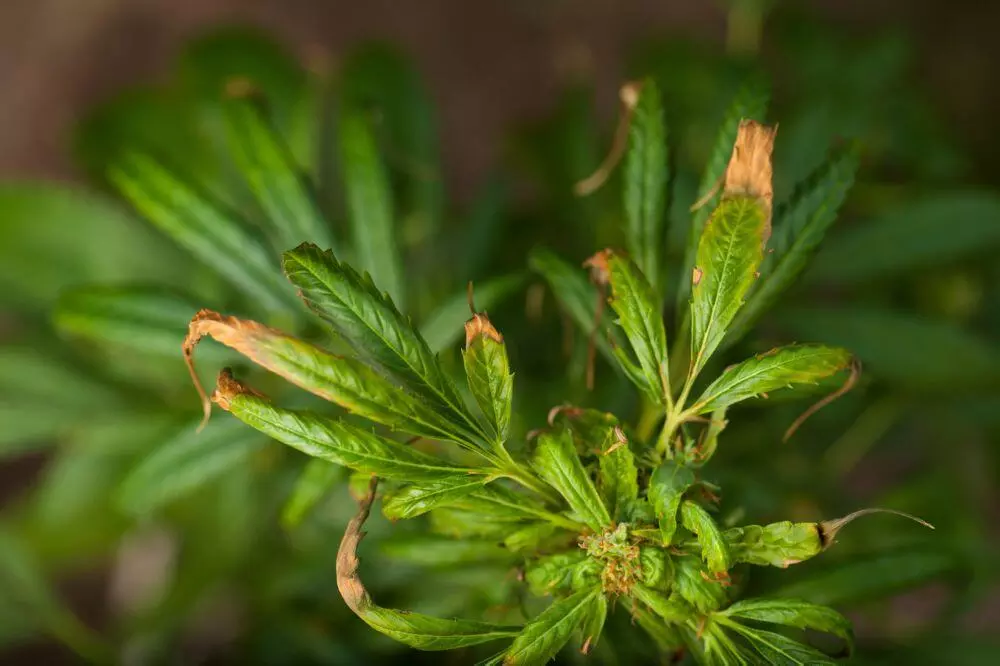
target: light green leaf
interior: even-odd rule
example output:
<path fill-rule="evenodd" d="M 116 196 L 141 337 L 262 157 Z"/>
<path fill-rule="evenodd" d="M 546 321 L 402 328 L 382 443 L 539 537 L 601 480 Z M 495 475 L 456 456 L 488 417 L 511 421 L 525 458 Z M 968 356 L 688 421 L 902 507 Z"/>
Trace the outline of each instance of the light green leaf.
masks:
<path fill-rule="evenodd" d="M 158 287 L 124 286 L 106 286 L 94 285 L 71 289 L 61 295 L 54 314 L 54 322 L 57 328 L 72 335 L 117 346 L 123 346 L 166 356 L 180 356 L 181 344 L 186 332 L 186 323 L 200 309 L 186 298 L 170 290 Z"/>
<path fill-rule="evenodd" d="M 716 209 L 706 226 L 698 245 L 694 271 L 691 280 L 694 285 L 692 291 L 691 317 L 693 374 L 697 374 L 720 344 L 730 324 L 743 304 L 744 298 L 752 285 L 763 257 L 766 223 L 765 211 L 755 198 L 739 196 L 722 201 Z"/>
<path fill-rule="evenodd" d="M 638 472 L 632 452 L 623 433 L 620 440 L 614 435 L 622 431 L 616 427 L 610 431 L 611 435 L 606 442 L 606 446 L 598 457 L 599 464 L 598 485 L 602 497 L 614 521 L 622 522 L 627 520 L 634 505 L 638 499 Z"/>
<path fill-rule="evenodd" d="M 463 353 L 463 359 L 470 390 L 472 394 L 494 432 L 498 446 L 502 446 L 509 436 L 513 393 L 513 376 L 510 371 L 506 348 L 503 337 L 493 326 L 485 314 L 476 314 L 466 324 L 466 347 Z"/>
<path fill-rule="evenodd" d="M 257 239 L 252 236 L 235 214 L 215 204 L 150 157 L 135 152 L 122 155 L 109 169 L 109 178 L 119 191 L 143 215 L 159 229 L 254 300 L 272 309 L 286 309 L 297 306 L 294 295 L 280 275 L 277 261 Z"/>
<path fill-rule="evenodd" d="M 754 77 L 747 80 L 737 93 L 727 111 L 716 136 L 711 154 L 698 188 L 698 201 L 703 204 L 692 214 L 683 267 L 678 284 L 677 306 L 683 305 L 691 292 L 691 283 L 689 279 L 692 269 L 696 263 L 696 254 L 705 225 L 721 199 L 721 183 L 731 156 L 740 123 L 744 119 L 753 119 L 763 122 L 770 95 L 768 83 L 761 77 Z"/>
<path fill-rule="evenodd" d="M 509 563 L 516 556 L 493 540 L 456 539 L 430 535 L 409 535 L 402 538 L 391 538 L 381 544 L 381 549 L 388 557 L 421 566 L 439 568 L 448 568 L 457 566 L 499 563 Z"/>
<path fill-rule="evenodd" d="M 603 251 L 589 261 L 602 280 L 606 280 L 611 290 L 609 302 L 618 317 L 617 323 L 623 330 L 638 360 L 644 381 L 639 385 L 654 402 L 664 403 L 664 386 L 668 384 L 667 341 L 663 322 L 662 305 L 655 291 L 645 276 L 632 261 L 611 251 Z"/>
<path fill-rule="evenodd" d="M 291 493 L 286 501 L 282 511 L 282 521 L 286 528 L 291 528 L 300 524 L 307 513 L 323 500 L 338 483 L 343 480 L 346 475 L 345 468 L 322 458 L 311 458 L 300 474 Z"/>
<path fill-rule="evenodd" d="M 879 378 L 905 389 L 924 393 L 970 391 L 997 386 L 1000 378 L 1000 349 L 970 332 L 948 323 L 885 310 L 802 307 L 782 311 L 776 320 L 797 337 L 819 339 L 850 349 L 864 364 L 866 375 Z"/>
<path fill-rule="evenodd" d="M 408 319 L 403 316 L 388 295 L 380 292 L 367 276 L 363 277 L 345 263 L 338 261 L 331 251 L 322 251 L 312 244 L 304 244 L 283 254 L 283 266 L 288 278 L 299 290 L 305 302 L 325 320 L 358 354 L 404 380 L 413 391 L 428 398 L 441 407 L 455 420 L 474 431 L 477 427 L 461 400 L 454 384 L 444 372 L 437 358 Z"/>
<path fill-rule="evenodd" d="M 858 168 L 858 152 L 857 145 L 835 153 L 815 172 L 796 188 L 789 201 L 777 208 L 775 230 L 770 243 L 772 253 L 765 259 L 762 274 L 745 306 L 739 313 L 726 337 L 725 345 L 732 344 L 739 340 L 794 282 L 803 270 L 836 218 L 840 208 L 852 185 Z"/>
<path fill-rule="evenodd" d="M 656 546 L 640 546 L 639 556 L 640 572 L 640 581 L 649 588 L 664 591 L 669 590 L 674 578 L 674 566 L 671 554 L 667 549 Z"/>
<path fill-rule="evenodd" d="M 633 588 L 632 594 L 638 600 L 649 607 L 660 618 L 670 624 L 681 624 L 695 616 L 696 612 L 689 603 L 684 600 L 679 593 L 675 592 L 669 595 L 641 584 L 637 584 Z"/>
<path fill-rule="evenodd" d="M 770 623 L 830 633 L 841 638 L 853 649 L 853 632 L 850 621 L 838 612 L 831 608 L 795 599 L 750 599 L 737 602 L 720 613 L 731 618 Z"/>
<path fill-rule="evenodd" d="M 680 509 L 682 525 L 696 535 L 697 540 L 701 546 L 702 558 L 708 566 L 709 571 L 716 573 L 722 573 L 727 572 L 731 565 L 731 559 L 728 547 L 716 523 L 704 508 L 699 504 L 690 500 L 685 500 L 682 504 Z"/>
<path fill-rule="evenodd" d="M 405 302 L 401 261 L 397 248 L 392 195 L 387 174 L 380 158 L 370 124 L 364 113 L 357 109 L 344 109 L 339 119 L 339 138 L 341 169 L 343 173 L 349 221 L 351 226 L 354 255 L 362 268 L 370 274 L 373 282 L 388 293 L 393 301 L 403 306 Z"/>
<path fill-rule="evenodd" d="M 703 613 L 709 613 L 719 609 L 726 603 L 727 599 L 726 589 L 721 582 L 711 580 L 711 576 L 703 567 L 701 560 L 694 556 L 683 556 L 675 558 L 675 571 L 674 588 L 681 598 Z"/>
<path fill-rule="evenodd" d="M 695 473 L 689 468 L 676 462 L 667 460 L 654 471 L 650 480 L 647 492 L 649 500 L 653 507 L 659 523 L 661 537 L 664 545 L 669 545 L 672 541 L 677 528 L 677 515 L 685 492 L 695 484 Z"/>
<path fill-rule="evenodd" d="M 542 557 L 526 564 L 524 574 L 530 593 L 539 597 L 569 593 L 592 588 L 600 583 L 600 576 L 603 566 L 600 561 L 587 555 L 582 549 L 576 549 Z"/>
<path fill-rule="evenodd" d="M 578 457 L 569 430 L 562 428 L 554 432 L 547 432 L 539 434 L 532 460 L 532 466 L 542 479 L 557 490 L 566 500 L 574 514 L 596 533 L 611 524 L 611 519 L 593 483 Z"/>
<path fill-rule="evenodd" d="M 257 92 L 248 81 L 248 90 L 233 92 L 231 97 L 223 101 L 222 106 L 226 132 L 231 153 L 241 173 L 248 183 L 264 215 L 266 226 L 281 248 L 292 248 L 304 242 L 313 242 L 325 247 L 333 247 L 333 236 L 329 225 L 318 206 L 312 185 L 292 154 L 287 141 L 280 133 L 274 119 L 270 114 L 268 101 L 259 97 Z"/>
<path fill-rule="evenodd" d="M 784 568 L 811 558 L 822 552 L 823 546 L 817 523 L 781 521 L 762 526 L 751 525 L 729 529 L 722 534 L 729 547 L 733 561 L 748 563 L 759 566 L 774 566 Z"/>
<path fill-rule="evenodd" d="M 357 555 L 357 547 L 363 535 L 361 530 L 369 514 L 375 495 L 374 480 L 366 497 L 362 500 L 359 514 L 350 521 L 340 545 L 337 557 L 337 581 L 340 592 L 350 609 L 372 628 L 402 643 L 421 650 L 449 650 L 517 635 L 519 628 L 467 620 L 437 618 L 432 616 L 380 607 L 374 602 L 358 576 L 359 561 Z"/>
<path fill-rule="evenodd" d="M 580 591 L 564 599 L 557 601 L 527 624 L 508 650 L 503 662 L 505 666 L 542 666 L 557 655 L 573 634 L 587 619 L 593 615 L 603 596 L 600 586 Z"/>
<path fill-rule="evenodd" d="M 666 244 L 665 229 L 665 214 L 668 174 L 668 152 L 666 124 L 659 91 L 653 79 L 646 79 L 640 84 L 638 101 L 633 113 L 623 174 L 627 248 L 644 274 L 657 285 L 661 276 L 661 258 Z"/>
<path fill-rule="evenodd" d="M 487 477 L 460 473 L 438 479 L 409 484 L 397 491 L 387 494 L 383 501 L 383 515 L 392 520 L 413 518 L 433 509 L 445 506 L 453 506 L 456 499 L 466 496 L 482 488 L 489 479 Z"/>
<path fill-rule="evenodd" d="M 419 329 L 420 334 L 427 343 L 432 352 L 438 353 L 446 349 L 461 338 L 464 322 L 469 315 L 467 289 L 463 289 L 446 300 L 425 319 Z M 519 272 L 490 279 L 482 283 L 477 283 L 475 289 L 475 300 L 477 308 L 485 312 L 500 304 L 517 291 L 524 283 L 526 274 Z"/>
<path fill-rule="evenodd" d="M 194 423 L 187 424 L 172 436 L 163 441 L 138 462 L 120 484 L 117 501 L 122 510 L 135 515 L 149 514 L 178 499 L 214 481 L 261 448 L 263 442 L 260 437 L 246 430 L 238 422 L 227 419 L 218 419 L 210 422 L 200 434 Z"/>
<path fill-rule="evenodd" d="M 226 409 L 239 419 L 269 436 L 308 455 L 350 468 L 359 472 L 385 478 L 412 481 L 421 480 L 434 481 L 472 472 L 418 451 L 411 447 L 382 437 L 361 428 L 307 411 L 295 411 L 277 407 L 264 399 L 249 393 L 236 393 L 228 397 Z"/>
<path fill-rule="evenodd" d="M 704 413 L 720 409 L 749 398 L 802 384 L 815 384 L 820 380 L 831 376 L 847 367 L 851 361 L 851 355 L 847 350 L 819 345 L 792 345 L 761 354 L 726 369 L 723 374 L 708 386 L 691 408 L 698 413 Z"/>
<path fill-rule="evenodd" d="M 595 326 L 599 292 L 587 279 L 584 271 L 573 267 L 557 256 L 548 251 L 539 249 L 532 252 L 529 258 L 530 268 L 545 279 L 561 306 L 583 332 L 589 337 Z M 612 346 L 608 341 L 609 336 L 616 346 L 621 346 L 621 339 L 617 331 L 608 325 L 607 318 L 603 317 L 594 339 L 597 347 L 609 360 L 614 361 L 615 357 Z"/>
<path fill-rule="evenodd" d="M 827 241 L 811 266 L 806 278 L 813 283 L 855 285 L 953 261 L 963 256 L 987 253 L 1000 245 L 1000 198 L 992 193 L 972 191 L 935 193 L 905 200 L 875 219 L 864 222 Z"/>

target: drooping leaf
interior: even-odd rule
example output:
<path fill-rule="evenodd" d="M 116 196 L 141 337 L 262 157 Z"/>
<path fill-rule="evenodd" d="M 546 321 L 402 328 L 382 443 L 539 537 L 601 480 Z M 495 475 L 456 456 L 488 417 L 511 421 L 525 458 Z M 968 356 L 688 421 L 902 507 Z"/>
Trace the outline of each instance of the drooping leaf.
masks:
<path fill-rule="evenodd" d="M 853 632 L 850 621 L 838 612 L 831 608 L 795 599 L 771 599 L 755 598 L 737 602 L 720 613 L 726 616 L 741 620 L 750 620 L 830 633 L 841 638 L 853 649 Z"/>
<path fill-rule="evenodd" d="M 460 339 L 462 334 L 462 326 L 468 315 L 468 294 L 465 288 L 448 299 L 425 319 L 419 328 L 420 335 L 425 339 L 432 352 L 439 353 Z M 475 304 L 484 312 L 501 303 L 518 290 L 524 283 L 525 275 L 519 272 L 497 277 L 475 285 Z"/>
<path fill-rule="evenodd" d="M 599 464 L 598 487 L 612 517 L 617 522 L 626 521 L 638 499 L 638 472 L 633 455 L 627 440 L 619 428 L 611 429 L 612 435 L 607 448 L 602 451 L 598 458 Z M 620 439 L 616 435 L 621 432 Z"/>
<path fill-rule="evenodd" d="M 802 384 L 813 384 L 846 368 L 851 363 L 851 354 L 844 349 L 819 345 L 792 345 L 761 354 L 726 369 L 723 374 L 708 386 L 692 407 L 698 413 L 710 412 L 753 397 Z"/>
<path fill-rule="evenodd" d="M 659 524 L 661 536 L 664 545 L 669 545 L 672 541 L 677 528 L 678 513 L 684 494 L 695 482 L 695 475 L 691 469 L 679 463 L 667 460 L 653 472 L 647 492 L 648 498 L 654 509 Z"/>
<path fill-rule="evenodd" d="M 739 197 L 723 201 L 716 209 L 706 226 L 699 243 L 692 278 L 691 331 L 693 371 L 697 374 L 720 344 L 733 319 L 743 304 L 745 296 L 753 284 L 757 270 L 763 258 L 766 224 L 765 211 L 754 198 Z"/>
<path fill-rule="evenodd" d="M 507 651 L 503 662 L 505 666 L 542 666 L 557 655 L 560 650 L 587 619 L 593 615 L 603 596 L 600 586 L 582 590 L 564 599 L 555 602 L 527 624 Z"/>
<path fill-rule="evenodd" d="M 60 330 L 73 335 L 118 346 L 130 347 L 149 353 L 176 356 L 181 352 L 177 341 L 183 339 L 185 332 L 184 321 L 189 321 L 199 309 L 188 299 L 169 290 L 157 287 L 105 286 L 94 285 L 75 288 L 64 292 L 61 296 L 54 312 L 54 323 Z"/>
<path fill-rule="evenodd" d="M 352 611 L 373 629 L 409 646 L 423 650 L 446 650 L 478 644 L 517 635 L 519 628 L 468 620 L 438 618 L 422 614 L 396 610 L 378 606 L 372 599 L 358 575 L 359 561 L 357 555 L 357 548 L 364 534 L 361 530 L 369 514 L 375 495 L 376 480 L 372 479 L 367 496 L 362 499 L 359 513 L 348 525 L 338 551 L 337 562 L 337 584 L 342 597 Z"/>
<path fill-rule="evenodd" d="M 465 324 L 466 336 L 466 347 L 463 354 L 463 359 L 470 390 L 496 436 L 496 444 L 501 447 L 509 435 L 513 394 L 513 376 L 510 371 L 506 348 L 503 337 L 496 329 L 485 314 L 476 314 Z"/>
<path fill-rule="evenodd" d="M 645 276 L 632 261 L 608 249 L 593 256 L 588 262 L 598 283 L 610 285 L 609 303 L 618 317 L 617 323 L 623 330 L 639 363 L 644 380 L 639 386 L 656 402 L 664 402 L 664 386 L 668 384 L 667 365 L 667 343 L 661 304 L 655 291 Z"/>
<path fill-rule="evenodd" d="M 277 407 L 243 387 L 224 383 L 216 393 L 216 401 L 240 420 L 271 437 L 308 455 L 356 470 L 362 473 L 386 478 L 413 481 L 419 480 L 434 481 L 472 472 L 383 437 L 339 420 L 327 418 L 311 412 L 290 410 Z"/>
<path fill-rule="evenodd" d="M 624 190 L 625 229 L 628 249 L 639 268 L 657 286 L 661 275 L 661 258 L 665 249 L 666 239 L 664 230 L 668 175 L 668 151 L 666 125 L 659 91 L 653 79 L 645 79 L 639 88 L 639 97 L 633 113 L 623 174 Z"/>
<path fill-rule="evenodd" d="M 774 235 L 771 241 L 772 254 L 765 259 L 762 273 L 744 307 L 739 313 L 726 337 L 725 344 L 732 344 L 739 340 L 794 282 L 805 267 L 834 221 L 849 189 L 853 184 L 858 165 L 858 151 L 856 146 L 836 152 L 815 172 L 798 186 L 788 202 L 778 207 Z"/>
<path fill-rule="evenodd" d="M 332 231 L 317 204 L 315 193 L 305 173 L 297 163 L 286 140 L 281 134 L 267 107 L 268 103 L 253 86 L 253 82 L 247 81 L 243 90 L 229 90 L 230 97 L 223 102 L 223 114 L 230 151 L 243 176 L 247 181 L 264 215 L 265 225 L 281 248 L 292 248 L 304 242 L 313 242 L 325 247 L 334 246 Z"/>
<path fill-rule="evenodd" d="M 722 573 L 727 572 L 731 565 L 731 556 L 727 545 L 718 526 L 705 509 L 698 503 L 690 500 L 686 500 L 682 503 L 680 513 L 683 526 L 695 535 L 701 547 L 702 558 L 712 573 Z"/>
<path fill-rule="evenodd" d="M 282 513 L 282 522 L 288 528 L 294 527 L 301 523 L 306 514 L 322 501 L 338 483 L 346 476 L 344 467 L 333 463 L 326 459 L 320 458 L 312 458 L 306 465 L 300 474 L 290 495 L 285 503 Z"/>
<path fill-rule="evenodd" d="M 414 518 L 438 507 L 454 505 L 455 500 L 479 490 L 489 480 L 485 476 L 459 473 L 447 477 L 408 484 L 399 490 L 388 494 L 383 501 L 383 514 L 388 518 L 393 520 Z"/>
<path fill-rule="evenodd" d="M 373 421 L 422 436 L 455 440 L 461 445 L 477 450 L 476 436 L 468 432 L 414 394 L 402 390 L 393 382 L 356 359 L 337 356 L 256 322 L 224 316 L 204 309 L 192 320 L 184 346 L 185 357 L 193 370 L 193 350 L 198 341 L 207 335 L 237 351 L 256 363 L 308 391 Z M 227 389 L 237 393 L 247 393 L 247 389 L 223 374 L 215 398 L 227 399 Z M 206 402 L 206 414 L 210 405 Z"/>
<path fill-rule="evenodd" d="M 273 309 L 284 309 L 296 307 L 294 295 L 282 278 L 276 261 L 259 240 L 252 236 L 235 214 L 215 204 L 151 157 L 137 153 L 126 153 L 109 168 L 109 179 L 133 206 L 160 230 L 253 299 Z"/>
<path fill-rule="evenodd" d="M 299 290 L 309 307 L 315 311 L 364 358 L 369 358 L 387 371 L 403 379 L 414 392 L 427 396 L 448 411 L 454 419 L 475 430 L 475 424 L 468 415 L 454 384 L 444 372 L 437 358 L 417 331 L 396 307 L 391 297 L 379 291 L 372 281 L 360 275 L 345 263 L 338 261 L 331 251 L 324 252 L 309 243 L 284 253 L 283 265 L 288 278 Z"/>
<path fill-rule="evenodd" d="M 542 479 L 558 491 L 568 503 L 573 513 L 595 532 L 599 532 L 610 524 L 611 520 L 598 492 L 577 455 L 569 430 L 562 428 L 556 431 L 539 434 L 532 460 L 532 466 Z"/>
<path fill-rule="evenodd" d="M 392 300 L 401 306 L 405 306 L 405 294 L 401 264 L 396 238 L 393 200 L 386 171 L 381 159 L 369 120 L 363 112 L 357 109 L 343 109 L 339 119 L 339 136 L 340 158 L 354 253 L 360 266 L 371 275 L 372 281 L 387 292 Z"/>
<path fill-rule="evenodd" d="M 796 337 L 821 339 L 848 349 L 862 361 L 867 375 L 882 379 L 901 388 L 924 393 L 970 391 L 996 386 L 1000 373 L 1000 351 L 980 337 L 948 323 L 885 310 L 802 307 L 782 311 L 776 320 Z"/>
<path fill-rule="evenodd" d="M 683 267 L 678 284 L 677 306 L 684 304 L 691 292 L 690 274 L 696 263 L 696 255 L 703 229 L 719 203 L 721 196 L 720 184 L 724 176 L 733 151 L 733 147 L 741 121 L 745 119 L 754 119 L 762 122 L 767 109 L 770 93 L 767 81 L 759 76 L 747 80 L 739 90 L 728 108 L 713 145 L 711 155 L 702 176 L 698 189 L 699 206 L 692 214 Z"/>
<path fill-rule="evenodd" d="M 248 431 L 234 420 L 220 419 L 208 424 L 202 432 L 197 431 L 195 424 L 190 422 L 147 454 L 129 473 L 122 482 L 118 494 L 118 504 L 122 510 L 135 515 L 149 514 L 190 493 L 213 482 L 261 448 L 263 441 L 257 434 Z"/>
<path fill-rule="evenodd" d="M 859 225 L 825 242 L 807 274 L 808 280 L 814 283 L 856 285 L 875 279 L 892 277 L 908 271 L 928 268 L 952 261 L 963 256 L 984 253 L 1000 245 L 1000 198 L 991 193 L 969 191 L 934 193 L 906 201 L 888 210 L 882 216 Z"/>

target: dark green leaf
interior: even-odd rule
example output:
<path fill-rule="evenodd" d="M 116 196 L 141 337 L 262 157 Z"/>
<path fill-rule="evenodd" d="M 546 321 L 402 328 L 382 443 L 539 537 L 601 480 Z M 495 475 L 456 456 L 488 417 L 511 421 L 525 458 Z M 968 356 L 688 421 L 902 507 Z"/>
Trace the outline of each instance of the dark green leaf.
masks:
<path fill-rule="evenodd" d="M 730 367 L 706 389 L 691 408 L 698 413 L 704 413 L 720 409 L 749 398 L 802 384 L 813 384 L 842 370 L 850 364 L 851 354 L 843 349 L 818 345 L 793 345 L 772 350 Z"/>
<path fill-rule="evenodd" d="M 542 479 L 557 490 L 566 500 L 574 514 L 596 533 L 611 524 L 611 519 L 593 483 L 578 457 L 569 430 L 562 428 L 554 432 L 541 433 L 538 437 L 536 447 L 532 460 L 532 466 Z"/>
<path fill-rule="evenodd" d="M 681 598 L 703 613 L 714 612 L 727 602 L 727 593 L 722 581 L 712 580 L 710 574 L 703 568 L 700 558 L 693 556 L 682 556 L 675 558 L 675 577 L 674 588 Z"/>
<path fill-rule="evenodd" d="M 832 608 L 794 599 L 749 599 L 735 603 L 720 613 L 726 616 L 732 618 L 770 623 L 830 633 L 844 639 L 853 650 L 853 632 L 850 621 Z"/>
<path fill-rule="evenodd" d="M 658 520 L 663 544 L 668 545 L 672 542 L 677 526 L 677 516 L 684 494 L 695 482 L 695 475 L 691 469 L 674 461 L 666 461 L 653 472 L 648 489 L 648 498 L 653 507 Z"/>
<path fill-rule="evenodd" d="M 638 584 L 633 587 L 632 593 L 636 599 L 645 604 L 664 621 L 670 624 L 680 624 L 697 615 L 689 603 L 684 600 L 677 591 L 669 595 L 643 585 Z"/>
<path fill-rule="evenodd" d="M 654 546 L 641 546 L 639 556 L 641 574 L 640 579 L 643 584 L 649 588 L 664 591 L 668 591 L 674 579 L 674 567 L 672 557 L 667 549 Z"/>
<path fill-rule="evenodd" d="M 608 612 L 608 602 L 607 597 L 602 594 L 598 596 L 594 603 L 588 608 L 588 613 L 580 623 L 582 638 L 581 653 L 588 654 L 598 642 L 606 621 Z"/>
<path fill-rule="evenodd" d="M 599 464 L 598 486 L 605 503 L 614 520 L 619 523 L 627 520 L 635 503 L 638 499 L 638 472 L 633 455 L 622 431 L 617 428 L 611 430 L 612 435 L 598 458 Z M 615 433 L 621 433 L 621 439 L 616 438 Z"/>
<path fill-rule="evenodd" d="M 286 309 L 295 305 L 294 295 L 282 278 L 276 261 L 259 241 L 251 235 L 234 214 L 216 205 L 149 156 L 129 152 L 109 167 L 109 178 L 125 198 L 158 228 L 253 299 L 273 309 Z"/>
<path fill-rule="evenodd" d="M 834 666 L 837 662 L 812 648 L 780 634 L 753 628 L 738 625 L 740 632 L 756 652 L 763 658 L 765 663 L 775 666 Z"/>
<path fill-rule="evenodd" d="M 808 273 L 809 281 L 830 284 L 858 284 L 952 261 L 966 255 L 983 253 L 1000 245 L 1000 199 L 992 193 L 969 191 L 926 195 L 894 206 L 880 217 L 858 225 L 825 243 Z"/>
<path fill-rule="evenodd" d="M 420 334 L 426 341 L 432 352 L 438 353 L 446 349 L 461 338 L 464 322 L 468 315 L 468 296 L 467 289 L 463 288 L 460 292 L 447 299 L 425 319 L 419 329 Z M 483 311 L 487 311 L 503 302 L 523 285 L 525 278 L 524 273 L 513 273 L 478 283 L 475 288 L 475 305 Z"/>
<path fill-rule="evenodd" d="M 744 302 L 744 298 L 754 282 L 757 270 L 762 260 L 767 221 L 765 211 L 755 198 L 748 197 L 733 197 L 720 203 L 707 224 L 698 245 L 692 282 L 691 326 L 692 336 L 692 366 L 694 374 L 698 373 L 721 342 L 729 326 Z"/>
<path fill-rule="evenodd" d="M 623 173 L 627 247 L 642 272 L 657 285 L 661 275 L 661 259 L 666 243 L 664 227 L 668 174 L 668 151 L 665 120 L 659 91 L 654 80 L 646 79 L 640 84 L 638 101 L 633 113 Z"/>
<path fill-rule="evenodd" d="M 282 513 L 282 522 L 287 527 L 294 527 L 301 523 L 306 514 L 324 499 L 330 492 L 346 475 L 343 467 L 322 458 L 314 458 L 309 461 L 300 474 L 293 489 L 284 506 Z"/>
<path fill-rule="evenodd" d="M 485 314 L 476 314 L 466 324 L 466 347 L 463 354 L 463 359 L 470 390 L 496 437 L 497 446 L 502 446 L 509 436 L 513 393 L 513 376 L 510 371 L 506 347 L 502 336 L 493 326 Z"/>
<path fill-rule="evenodd" d="M 383 515 L 392 520 L 413 518 L 436 508 L 454 505 L 456 499 L 466 496 L 481 488 L 488 480 L 485 476 L 459 473 L 447 477 L 410 484 L 386 496 L 383 501 Z"/>
<path fill-rule="evenodd" d="M 698 541 L 701 546 L 702 558 L 708 566 L 709 571 L 716 573 L 722 573 L 727 572 L 731 565 L 730 551 L 716 523 L 704 508 L 699 504 L 690 500 L 685 500 L 681 506 L 681 518 L 683 526 L 696 535 Z"/>
<path fill-rule="evenodd" d="M 555 657 L 577 629 L 595 612 L 595 608 L 601 603 L 602 596 L 600 587 L 583 590 L 554 603 L 527 624 L 508 650 L 503 663 L 507 666 L 542 666 Z"/>

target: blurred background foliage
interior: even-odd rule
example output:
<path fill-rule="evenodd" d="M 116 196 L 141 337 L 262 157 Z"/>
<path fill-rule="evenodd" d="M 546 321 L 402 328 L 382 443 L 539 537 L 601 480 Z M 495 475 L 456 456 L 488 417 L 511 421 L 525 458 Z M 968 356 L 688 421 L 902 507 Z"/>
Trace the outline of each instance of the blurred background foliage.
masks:
<path fill-rule="evenodd" d="M 245 314 L 320 340 L 319 329 L 275 276 L 278 252 L 309 235 L 380 276 L 435 347 L 455 366 L 468 280 L 506 337 L 516 375 L 516 433 L 541 425 L 550 406 L 566 402 L 635 414 L 635 397 L 609 363 L 599 361 L 595 390 L 584 387 L 588 335 L 563 314 L 543 283 L 544 247 L 575 268 L 599 247 L 623 245 L 618 177 L 588 197 L 576 196 L 572 185 L 595 170 L 612 143 L 613 127 L 584 62 L 569 61 L 564 92 L 546 118 L 509 130 L 501 161 L 462 206 L 445 191 L 436 111 L 413 65 L 392 46 L 372 44 L 332 58 L 318 54 L 302 63 L 263 32 L 228 27 L 194 39 L 182 50 L 167 82 L 129 90 L 90 111 L 75 131 L 72 152 L 89 181 L 84 187 L 18 181 L 0 184 L 0 424 L 0 465 L 22 475 L 24 459 L 44 460 L 41 470 L 11 486 L 0 514 L 0 645 L 16 658 L 18 646 L 55 639 L 86 659 L 102 660 L 112 648 L 129 663 L 365 663 L 424 660 L 368 630 L 342 605 L 333 578 L 336 543 L 354 507 L 347 479 L 218 416 L 196 438 L 197 400 L 181 362 L 180 345 L 188 320 L 200 306 Z M 748 80 L 770 81 L 769 121 L 780 124 L 774 160 L 777 206 L 837 148 L 856 140 L 862 164 L 837 221 L 801 281 L 727 353 L 730 360 L 792 340 L 829 342 L 855 350 L 865 367 L 859 387 L 812 418 L 788 444 L 781 435 L 809 401 L 734 409 L 711 471 L 726 490 L 725 510 L 756 522 L 833 517 L 863 506 L 889 506 L 925 517 L 938 528 L 926 535 L 894 521 L 862 521 L 820 560 L 788 570 L 756 573 L 748 591 L 794 595 L 837 606 L 858 623 L 860 663 L 985 664 L 1000 660 L 989 620 L 998 614 L 997 483 L 1000 465 L 1000 274 L 992 258 L 1000 244 L 1000 198 L 959 144 L 926 90 L 913 81 L 912 43 L 898 33 L 861 35 L 761 0 L 730 1 L 726 45 L 673 37 L 633 43 L 622 79 L 654 76 L 664 96 L 673 170 L 667 280 L 677 283 L 699 178 L 727 108 Z M 516 582 L 503 562 L 468 565 L 473 554 L 441 552 L 429 558 L 419 524 L 370 522 L 365 577 L 379 603 L 439 614 L 484 615 L 497 605 L 519 603 Z M 619 611 L 593 662 L 622 663 L 651 658 L 652 649 Z M 215 349 L 201 363 L 207 376 L 236 359 Z M 261 375 L 254 381 L 266 391 L 284 390 Z M 467 664 L 469 653 L 430 657 Z M 252 165 L 263 155 L 275 166 L 264 173 Z M 156 169 L 133 157 L 155 155 Z"/>

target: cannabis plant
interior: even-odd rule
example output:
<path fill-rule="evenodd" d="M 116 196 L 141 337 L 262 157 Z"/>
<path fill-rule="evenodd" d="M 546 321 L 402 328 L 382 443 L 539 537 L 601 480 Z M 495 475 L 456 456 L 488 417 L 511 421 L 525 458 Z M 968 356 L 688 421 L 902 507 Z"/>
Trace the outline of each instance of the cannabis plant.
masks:
<path fill-rule="evenodd" d="M 192 321 L 183 348 L 196 383 L 192 353 L 200 338 L 211 337 L 293 384 L 347 410 L 351 418 L 331 418 L 315 411 L 286 408 L 223 369 L 210 399 L 227 412 L 269 436 L 314 457 L 371 477 L 358 514 L 348 525 L 337 555 L 337 585 L 347 605 L 372 628 L 417 649 L 446 650 L 503 640 L 510 643 L 488 663 L 545 664 L 575 636 L 584 654 L 598 644 L 611 608 L 626 613 L 668 654 L 690 653 L 698 663 L 833 663 L 824 653 L 773 627 L 826 631 L 844 641 L 837 651 L 849 653 L 853 645 L 850 623 L 832 608 L 790 598 L 738 598 L 748 566 L 788 567 L 813 558 L 833 544 L 840 529 L 866 510 L 836 520 L 731 526 L 717 515 L 722 489 L 710 481 L 711 463 L 733 404 L 838 378 L 845 384 L 817 407 L 848 389 L 858 373 L 848 350 L 816 344 L 794 344 L 770 350 L 708 376 L 713 358 L 748 307 L 765 307 L 771 294 L 759 286 L 751 303 L 745 300 L 759 277 L 772 233 L 772 151 L 776 130 L 742 117 L 720 167 L 710 164 L 704 196 L 694 205 L 697 242 L 692 246 L 690 272 L 677 291 L 690 304 L 679 333 L 669 344 L 662 310 L 667 291 L 659 261 L 667 175 L 664 119 L 654 82 L 623 87 L 624 122 L 630 126 L 624 177 L 624 202 L 630 253 L 605 249 L 586 261 L 593 282 L 616 316 L 616 330 L 603 330 L 598 302 L 593 344 L 607 344 L 621 371 L 645 398 L 641 421 L 632 424 L 612 414 L 561 403 L 552 409 L 547 422 L 518 441 L 511 434 L 514 382 L 503 335 L 470 295 L 463 356 L 466 391 L 461 390 L 418 331 L 370 275 L 360 273 L 330 251 L 307 243 L 283 254 L 284 272 L 306 303 L 352 351 L 339 355 L 256 322 L 203 309 Z M 533 596 L 553 598 L 546 608 L 517 624 L 509 611 L 496 621 L 444 618 L 380 606 L 363 585 L 357 549 L 381 483 L 382 514 L 394 521 L 429 514 L 431 529 L 455 539 L 450 549 L 504 552 Z M 800 270 L 811 247 L 795 217 L 779 228 L 794 241 L 780 246 L 770 284 L 784 284 Z M 405 442 L 371 429 L 371 422 L 411 438 Z M 806 216 L 810 203 L 799 203 L 798 216 Z"/>

